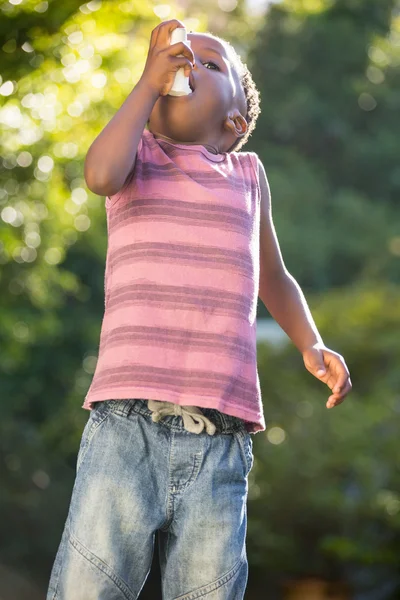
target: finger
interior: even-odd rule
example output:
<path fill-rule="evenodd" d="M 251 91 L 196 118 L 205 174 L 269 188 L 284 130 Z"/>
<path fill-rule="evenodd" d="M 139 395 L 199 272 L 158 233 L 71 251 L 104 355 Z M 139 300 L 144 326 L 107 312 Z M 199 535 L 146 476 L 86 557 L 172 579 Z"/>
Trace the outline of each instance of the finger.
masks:
<path fill-rule="evenodd" d="M 340 404 L 344 401 L 345 398 L 338 398 L 337 396 L 333 395 L 328 398 L 327 405 L 326 403 L 327 408 L 331 408 Z"/>
<path fill-rule="evenodd" d="M 332 370 L 332 369 L 327 368 L 326 371 L 325 375 L 319 377 L 319 380 L 326 384 L 333 392 L 333 387 L 335 386 L 337 379 L 336 375 Z"/>
<path fill-rule="evenodd" d="M 350 380 L 348 380 L 345 385 L 341 393 L 337 394 L 332 394 L 328 399 L 327 403 L 327 407 L 330 408 L 339 404 L 342 403 L 347 395 L 351 390 L 352 389 L 352 385 Z"/>
<path fill-rule="evenodd" d="M 349 378 L 349 374 L 345 368 L 343 366 L 343 368 L 338 371 L 340 372 L 337 372 L 336 381 L 333 388 L 332 389 L 333 392 L 337 393 L 341 392 L 341 391 L 346 384 Z"/>
<path fill-rule="evenodd" d="M 179 27 L 185 27 L 183 23 L 176 19 L 171 19 L 160 24 L 159 27 L 158 42 L 160 46 L 165 47 L 170 47 L 171 35 L 174 30 Z"/>
<path fill-rule="evenodd" d="M 177 42 L 176 44 L 172 44 L 169 48 L 168 51 L 170 55 L 177 57 L 178 55 L 182 55 L 188 59 L 191 65 L 193 64 L 195 60 L 193 51 L 184 43 L 186 42 Z"/>
<path fill-rule="evenodd" d="M 343 402 L 344 400 L 344 398 L 339 400 L 336 400 L 329 398 L 327 402 L 326 407 L 329 409 L 337 406 Z"/>
<path fill-rule="evenodd" d="M 154 29 L 151 34 L 150 42 L 149 51 L 152 51 L 155 46 L 156 46 L 158 34 L 158 29 Z"/>
<path fill-rule="evenodd" d="M 340 398 L 342 399 L 328 399 L 327 405 L 327 408 L 332 408 L 337 406 L 344 402 L 345 398 Z"/>
<path fill-rule="evenodd" d="M 333 404 L 341 403 L 345 398 L 347 394 L 347 393 L 344 392 L 343 394 L 333 394 L 329 396 L 328 401 L 330 403 L 335 403 Z"/>
<path fill-rule="evenodd" d="M 172 57 L 172 61 L 177 70 L 180 68 L 184 68 L 184 70 L 185 76 L 189 76 L 189 74 L 193 67 L 192 63 L 186 58 L 184 57 Z"/>
<path fill-rule="evenodd" d="M 334 393 L 333 395 L 339 398 L 343 398 L 350 392 L 352 388 L 352 384 L 350 378 L 348 378 L 348 379 L 345 383 L 340 393 Z"/>
<path fill-rule="evenodd" d="M 340 372 L 339 377 L 337 373 L 332 364 L 331 367 L 328 367 L 324 376 L 320 377 L 319 376 L 319 380 L 326 384 L 331 390 L 333 394 L 340 395 L 343 390 L 346 383 L 348 379 L 348 374 Z"/>
<path fill-rule="evenodd" d="M 342 391 L 340 392 L 336 392 L 331 395 L 330 398 L 338 399 L 342 399 L 343 398 L 351 391 L 352 387 L 351 383 L 352 382 L 348 381 L 344 384 Z"/>
<path fill-rule="evenodd" d="M 331 387 L 331 379 L 328 384 L 334 392 L 339 392 L 345 384 L 350 375 L 346 365 L 342 357 L 335 355 L 327 355 L 326 358 L 327 369 L 333 377 L 334 381 L 332 381 L 333 385 Z"/>
<path fill-rule="evenodd" d="M 153 49 L 157 44 L 160 31 L 160 28 L 162 24 L 160 24 L 152 31 L 151 35 L 150 44 L 150 51 L 153 50 Z"/>

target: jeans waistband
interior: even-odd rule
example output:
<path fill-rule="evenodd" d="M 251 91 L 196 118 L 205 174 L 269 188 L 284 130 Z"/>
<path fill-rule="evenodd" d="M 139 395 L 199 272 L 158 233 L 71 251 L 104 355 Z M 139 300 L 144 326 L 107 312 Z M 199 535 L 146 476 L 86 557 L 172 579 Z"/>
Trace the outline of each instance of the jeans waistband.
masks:
<path fill-rule="evenodd" d="M 241 418 L 226 414 L 221 412 L 216 409 L 199 407 L 201 411 L 211 422 L 215 424 L 216 429 L 215 433 L 230 434 L 239 431 L 246 431 L 245 422 Z M 148 408 L 147 399 L 115 399 L 103 401 L 108 403 L 112 411 L 120 414 L 127 417 L 132 411 L 142 415 L 152 420 L 152 416 L 153 412 Z M 176 431 L 185 431 L 182 417 L 175 415 L 166 415 L 158 422 Z"/>

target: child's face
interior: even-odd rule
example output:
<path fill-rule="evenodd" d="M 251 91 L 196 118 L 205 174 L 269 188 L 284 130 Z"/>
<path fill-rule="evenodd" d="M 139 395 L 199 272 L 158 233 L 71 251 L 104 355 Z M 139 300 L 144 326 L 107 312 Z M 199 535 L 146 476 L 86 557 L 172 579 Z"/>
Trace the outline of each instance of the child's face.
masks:
<path fill-rule="evenodd" d="M 195 66 L 190 77 L 194 83 L 195 91 L 187 96 L 174 97 L 169 95 L 159 97 L 154 106 L 149 119 L 149 130 L 153 133 L 160 133 L 178 142 L 195 142 L 212 144 L 222 152 L 232 146 L 236 139 L 244 134 L 247 128 L 245 117 L 247 109 L 247 104 L 243 88 L 236 70 L 230 61 L 223 45 L 216 40 L 205 35 L 192 33 L 188 35 L 195 58 Z M 230 126 L 225 126 L 228 121 Z"/>

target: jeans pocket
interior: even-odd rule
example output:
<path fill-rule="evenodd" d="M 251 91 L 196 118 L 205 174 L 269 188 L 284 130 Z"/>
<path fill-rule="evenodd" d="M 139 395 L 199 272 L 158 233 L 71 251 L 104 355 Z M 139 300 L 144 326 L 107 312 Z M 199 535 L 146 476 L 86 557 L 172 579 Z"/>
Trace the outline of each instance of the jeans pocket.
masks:
<path fill-rule="evenodd" d="M 78 471 L 81 465 L 88 448 L 91 440 L 102 424 L 107 418 L 111 412 L 111 407 L 107 401 L 103 401 L 96 404 L 92 409 L 84 428 L 77 457 L 76 467 L 76 471 Z"/>
<path fill-rule="evenodd" d="M 239 443 L 241 454 L 245 469 L 245 476 L 247 477 L 251 470 L 253 466 L 254 461 L 253 448 L 253 442 L 250 433 L 245 430 L 240 430 L 234 433 Z"/>

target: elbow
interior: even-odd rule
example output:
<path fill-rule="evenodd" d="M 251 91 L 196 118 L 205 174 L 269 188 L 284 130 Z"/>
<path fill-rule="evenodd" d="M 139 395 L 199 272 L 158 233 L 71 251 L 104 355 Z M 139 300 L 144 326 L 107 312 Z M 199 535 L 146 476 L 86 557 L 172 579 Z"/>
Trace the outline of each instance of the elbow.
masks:
<path fill-rule="evenodd" d="M 99 194 L 103 188 L 102 183 L 98 179 L 92 169 L 90 168 L 86 158 L 84 165 L 84 178 L 88 189 L 94 193 Z"/>
<path fill-rule="evenodd" d="M 90 191 L 97 195 L 104 196 L 111 196 L 115 194 L 119 190 L 115 190 L 108 185 L 104 183 L 96 181 L 88 181 L 85 176 L 86 184 L 87 186 Z"/>
<path fill-rule="evenodd" d="M 90 191 L 98 195 L 103 196 L 111 196 L 117 192 L 115 184 L 113 185 L 105 178 L 100 178 L 99 175 L 94 172 L 85 163 L 84 172 L 84 176 L 86 185 Z"/>
<path fill-rule="evenodd" d="M 107 172 L 105 175 L 105 170 L 98 167 L 96 170 L 92 169 L 87 161 L 85 161 L 84 170 L 84 176 L 88 189 L 92 191 L 93 193 L 104 196 L 112 196 L 119 192 L 124 185 L 126 184 L 134 169 L 136 160 L 136 154 L 135 156 L 135 160 L 128 173 L 121 173 L 120 169 L 115 173 Z"/>

